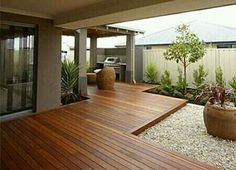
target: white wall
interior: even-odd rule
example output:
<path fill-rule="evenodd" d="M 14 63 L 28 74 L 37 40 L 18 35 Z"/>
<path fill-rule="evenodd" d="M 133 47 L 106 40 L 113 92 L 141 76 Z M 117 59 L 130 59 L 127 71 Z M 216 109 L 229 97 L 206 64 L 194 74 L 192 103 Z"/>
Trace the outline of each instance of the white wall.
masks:
<path fill-rule="evenodd" d="M 205 56 L 198 62 L 196 63 L 191 64 L 187 69 L 187 80 L 190 86 L 193 80 L 193 70 L 199 67 L 198 66 L 198 65 L 203 64 L 208 73 L 207 80 L 209 82 L 215 82 L 215 69 L 220 65 L 222 69 L 224 74 L 225 81 L 228 82 L 234 76 L 236 76 L 236 49 L 207 49 Z M 164 59 L 163 55 L 164 49 L 160 50 L 144 50 L 143 53 L 143 75 L 145 81 L 145 71 L 149 63 L 153 63 L 156 64 L 159 73 L 158 74 L 158 82 L 160 79 L 161 75 L 165 70 L 169 70 L 170 71 L 173 83 L 177 82 L 177 78 L 178 74 L 177 69 L 180 64 L 178 64 L 174 61 L 168 61 Z"/>

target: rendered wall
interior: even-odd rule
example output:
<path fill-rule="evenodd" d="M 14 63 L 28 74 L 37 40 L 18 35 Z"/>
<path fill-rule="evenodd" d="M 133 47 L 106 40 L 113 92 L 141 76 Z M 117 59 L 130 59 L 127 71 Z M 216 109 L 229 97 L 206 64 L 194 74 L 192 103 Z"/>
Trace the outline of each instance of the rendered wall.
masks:
<path fill-rule="evenodd" d="M 38 76 L 37 83 L 37 111 L 41 111 L 53 108 L 57 106 L 61 105 L 60 99 L 61 97 L 61 61 L 61 30 L 58 28 L 53 27 L 53 26 L 52 22 L 46 22 L 39 24 L 38 41 L 38 73 L 37 78 Z"/>

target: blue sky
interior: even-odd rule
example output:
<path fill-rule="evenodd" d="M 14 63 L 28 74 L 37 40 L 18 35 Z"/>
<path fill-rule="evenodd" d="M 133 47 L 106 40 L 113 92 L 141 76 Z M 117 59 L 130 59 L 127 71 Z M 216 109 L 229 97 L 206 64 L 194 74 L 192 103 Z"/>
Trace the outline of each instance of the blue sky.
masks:
<path fill-rule="evenodd" d="M 177 26 L 182 23 L 187 23 L 191 21 L 196 20 L 205 21 L 205 22 L 218 24 L 230 27 L 235 27 L 236 29 L 236 5 L 231 5 L 233 6 L 228 6 L 217 8 L 196 11 L 184 13 L 165 16 L 139 20 L 133 21 L 114 24 L 112 25 L 122 26 L 126 27 L 133 28 L 145 31 L 145 35 L 140 35 L 135 38 L 137 38 L 168 28 Z M 98 47 L 101 48 L 109 48 L 113 47 L 118 44 L 125 42 L 125 37 L 123 36 L 119 36 L 121 37 L 103 38 L 98 39 Z M 63 38 L 63 42 L 70 45 L 70 47 L 73 43 L 73 38 L 69 37 L 71 38 L 66 37 L 68 38 Z M 87 46 L 89 49 L 89 43 L 88 41 Z"/>

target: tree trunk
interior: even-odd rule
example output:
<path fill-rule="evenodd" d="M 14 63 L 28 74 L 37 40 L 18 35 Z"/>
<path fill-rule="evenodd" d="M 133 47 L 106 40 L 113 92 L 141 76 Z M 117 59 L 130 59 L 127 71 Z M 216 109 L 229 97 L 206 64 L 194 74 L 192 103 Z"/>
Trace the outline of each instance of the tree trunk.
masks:
<path fill-rule="evenodd" d="M 185 69 L 187 69 L 186 60 L 184 57 L 184 65 L 183 63 L 184 67 L 184 84 L 185 82 L 184 91 L 185 95 L 186 94 L 187 86 L 186 88 L 187 77 L 186 79 L 187 73 L 186 74 L 187 70 Z"/>

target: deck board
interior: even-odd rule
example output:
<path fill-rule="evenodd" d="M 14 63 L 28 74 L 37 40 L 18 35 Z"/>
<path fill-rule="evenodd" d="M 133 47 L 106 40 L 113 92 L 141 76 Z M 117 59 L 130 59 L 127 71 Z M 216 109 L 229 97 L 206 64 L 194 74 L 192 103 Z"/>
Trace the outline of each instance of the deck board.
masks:
<path fill-rule="evenodd" d="M 18 169 L 16 168 L 28 169 L 125 169 L 214 169 L 207 165 L 193 160 L 165 149 L 155 144 L 150 143 L 139 138 L 131 133 L 134 129 L 139 129 L 147 123 L 159 118 L 171 111 L 178 108 L 186 103 L 186 100 L 177 99 L 145 93 L 143 91 L 153 86 L 147 85 L 130 85 L 116 82 L 115 91 L 102 91 L 93 86 L 88 86 L 88 97 L 91 99 L 77 103 L 64 106 L 34 115 L 1 123 L 1 169 Z"/>

